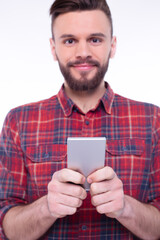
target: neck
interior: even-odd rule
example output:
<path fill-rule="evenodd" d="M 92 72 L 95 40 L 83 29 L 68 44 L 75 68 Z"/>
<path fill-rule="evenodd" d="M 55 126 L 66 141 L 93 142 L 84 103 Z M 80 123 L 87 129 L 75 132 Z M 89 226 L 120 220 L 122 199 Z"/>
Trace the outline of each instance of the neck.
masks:
<path fill-rule="evenodd" d="M 81 109 L 83 113 L 87 113 L 90 110 L 96 107 L 97 104 L 100 98 L 104 95 L 105 91 L 106 90 L 104 81 L 102 81 L 102 82 L 95 90 L 87 91 L 83 91 L 81 92 L 75 91 L 69 88 L 68 84 L 66 82 L 64 83 L 65 89 L 65 91 L 68 97 Z"/>

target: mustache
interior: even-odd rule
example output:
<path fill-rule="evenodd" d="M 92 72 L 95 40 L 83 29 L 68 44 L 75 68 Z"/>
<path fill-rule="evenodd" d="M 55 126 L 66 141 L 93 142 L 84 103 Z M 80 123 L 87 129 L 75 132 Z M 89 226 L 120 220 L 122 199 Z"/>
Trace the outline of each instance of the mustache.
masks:
<path fill-rule="evenodd" d="M 94 65 L 92 66 L 100 67 L 100 63 L 98 61 L 90 59 L 83 59 L 81 60 L 71 61 L 67 63 L 67 67 L 72 67 L 76 65 L 85 64 Z"/>

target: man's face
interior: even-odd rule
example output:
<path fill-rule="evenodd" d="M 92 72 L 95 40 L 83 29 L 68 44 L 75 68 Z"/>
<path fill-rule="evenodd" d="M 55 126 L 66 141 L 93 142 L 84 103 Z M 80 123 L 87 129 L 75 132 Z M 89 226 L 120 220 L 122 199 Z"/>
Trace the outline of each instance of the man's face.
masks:
<path fill-rule="evenodd" d="M 66 82 L 71 89 L 77 91 L 81 91 L 92 90 L 98 87 L 103 80 L 105 74 L 108 68 L 109 58 L 114 56 L 116 45 L 116 39 L 111 37 L 111 29 L 109 21 L 106 16 L 102 11 L 98 10 L 91 11 L 71 12 L 58 16 L 54 24 L 53 28 L 54 40 L 52 38 L 50 41 L 51 45 L 52 53 L 55 59 L 58 60 L 61 71 L 64 77 Z"/>

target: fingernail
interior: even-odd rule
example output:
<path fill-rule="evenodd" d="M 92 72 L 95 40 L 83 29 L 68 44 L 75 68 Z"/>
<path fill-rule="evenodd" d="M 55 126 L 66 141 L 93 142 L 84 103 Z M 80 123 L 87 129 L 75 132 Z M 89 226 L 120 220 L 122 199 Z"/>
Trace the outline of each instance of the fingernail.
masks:
<path fill-rule="evenodd" d="M 83 182 L 84 184 L 86 180 L 86 179 L 84 176 L 82 180 Z"/>
<path fill-rule="evenodd" d="M 91 184 L 92 183 L 92 179 L 91 178 L 87 178 L 88 183 Z"/>

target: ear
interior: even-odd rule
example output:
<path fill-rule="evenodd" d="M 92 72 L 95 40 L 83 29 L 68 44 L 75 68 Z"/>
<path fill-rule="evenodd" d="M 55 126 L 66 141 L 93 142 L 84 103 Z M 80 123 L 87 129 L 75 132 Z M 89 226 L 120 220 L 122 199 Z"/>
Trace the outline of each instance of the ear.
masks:
<path fill-rule="evenodd" d="M 115 36 L 113 36 L 111 42 L 111 49 L 110 58 L 113 58 L 114 57 L 116 52 L 117 40 Z"/>
<path fill-rule="evenodd" d="M 55 41 L 51 38 L 49 39 L 50 43 L 50 46 L 52 55 L 55 61 L 57 60 L 55 48 Z"/>

